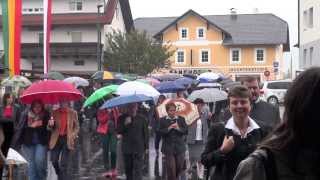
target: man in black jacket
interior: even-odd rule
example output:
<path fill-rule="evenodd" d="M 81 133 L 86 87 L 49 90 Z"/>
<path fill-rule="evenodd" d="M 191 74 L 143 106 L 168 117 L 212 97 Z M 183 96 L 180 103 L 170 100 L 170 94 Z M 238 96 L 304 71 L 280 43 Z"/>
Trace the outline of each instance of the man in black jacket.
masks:
<path fill-rule="evenodd" d="M 124 160 L 125 169 L 125 173 L 127 177 L 127 180 L 142 180 L 143 155 L 148 148 L 148 134 L 147 121 L 144 117 L 137 113 L 138 107 L 137 102 L 132 104 L 128 105 L 128 111 L 124 114 L 119 117 L 118 133 L 122 135 L 122 149 Z"/>
<path fill-rule="evenodd" d="M 167 180 L 175 180 L 179 179 L 180 174 L 183 170 L 183 168 L 185 157 L 186 147 L 185 136 L 187 135 L 188 129 L 187 125 L 184 118 L 176 115 L 176 105 L 173 103 L 166 104 L 166 109 L 168 116 L 164 117 L 165 118 L 160 119 L 159 132 L 163 139 L 163 142 L 161 151 L 165 156 L 165 160 L 167 176 Z"/>

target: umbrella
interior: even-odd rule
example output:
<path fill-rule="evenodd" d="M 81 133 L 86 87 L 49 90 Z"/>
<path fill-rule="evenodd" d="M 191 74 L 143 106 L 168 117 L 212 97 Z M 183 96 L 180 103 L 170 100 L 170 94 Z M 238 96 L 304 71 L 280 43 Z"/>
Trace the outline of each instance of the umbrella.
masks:
<path fill-rule="evenodd" d="M 157 75 L 153 76 L 153 78 L 158 79 L 160 81 L 173 81 L 179 78 L 181 78 L 181 75 L 177 74 L 164 74 L 162 75 Z"/>
<path fill-rule="evenodd" d="M 110 86 L 103 87 L 97 90 L 88 97 L 84 103 L 83 107 L 85 107 L 89 106 L 102 99 L 106 96 L 112 93 L 116 92 L 116 90 L 117 90 L 119 86 L 117 85 L 108 85 Z"/>
<path fill-rule="evenodd" d="M 62 73 L 58 72 L 51 71 L 53 72 L 50 72 L 46 74 L 43 75 L 43 79 L 60 80 L 61 80 L 65 79 L 64 75 Z"/>
<path fill-rule="evenodd" d="M 25 158 L 16 151 L 14 149 L 10 148 L 9 147 L 8 153 L 6 158 L 7 164 L 26 164 L 28 163 Z"/>
<path fill-rule="evenodd" d="M 188 100 L 193 101 L 198 98 L 199 98 L 203 99 L 206 103 L 213 102 L 221 101 L 222 100 L 226 100 L 227 98 L 227 93 L 218 89 L 210 88 L 205 88 L 203 89 L 194 91 L 189 95 Z"/>
<path fill-rule="evenodd" d="M 89 86 L 89 81 L 80 77 L 69 77 L 63 80 L 64 81 L 75 85 L 75 87 L 84 86 Z"/>
<path fill-rule="evenodd" d="M 179 115 L 185 118 L 187 124 L 190 125 L 196 120 L 199 118 L 199 113 L 196 105 L 183 98 L 179 98 L 177 99 L 166 99 L 161 105 L 157 107 L 157 112 L 159 117 L 161 118 L 167 115 L 166 108 L 166 104 L 170 103 L 174 103 L 177 107 L 177 115 Z"/>
<path fill-rule="evenodd" d="M 75 88 L 72 84 L 63 81 L 57 80 L 46 80 L 42 81 L 39 81 L 33 84 L 25 90 L 20 98 L 21 102 L 26 104 L 30 104 L 36 99 L 40 99 L 46 104 L 54 104 L 58 103 L 62 101 L 73 101 L 81 99 L 83 97 L 80 91 Z"/>
<path fill-rule="evenodd" d="M 121 96 L 126 95 L 141 94 L 152 97 L 158 97 L 160 94 L 156 89 L 149 85 L 141 82 L 135 81 L 130 81 L 122 84 L 118 87 L 116 94 Z"/>
<path fill-rule="evenodd" d="M 174 93 L 176 92 L 185 90 L 187 88 L 183 85 L 179 84 L 174 81 L 164 81 L 166 82 L 162 82 L 156 86 L 154 87 L 161 93 Z"/>
<path fill-rule="evenodd" d="M 223 77 L 219 74 L 211 72 L 206 72 L 201 74 L 200 74 L 197 79 L 203 82 L 208 81 L 218 81 L 220 77 L 221 78 Z"/>
<path fill-rule="evenodd" d="M 202 88 L 220 88 L 221 86 L 221 84 L 217 83 L 200 83 L 196 86 Z"/>
<path fill-rule="evenodd" d="M 92 75 L 91 78 L 92 79 L 96 80 L 107 79 L 114 79 L 114 76 L 112 72 L 106 71 L 98 71 Z"/>
<path fill-rule="evenodd" d="M 26 87 L 31 85 L 33 83 L 30 80 L 23 76 L 17 75 L 13 75 L 15 76 L 9 77 L 7 78 L 2 81 L 1 84 L 3 86 L 20 87 Z"/>
<path fill-rule="evenodd" d="M 129 95 L 116 97 L 112 99 L 109 100 L 103 104 L 100 108 L 100 109 L 111 108 L 119 106 L 126 105 L 131 103 L 135 103 L 147 101 L 153 100 L 152 98 L 141 94 L 132 94 L 134 95 Z"/>
<path fill-rule="evenodd" d="M 222 87 L 225 89 L 232 89 L 233 87 L 241 85 L 241 83 L 239 82 L 231 82 L 224 84 Z"/>
<path fill-rule="evenodd" d="M 152 86 L 156 86 L 156 85 L 160 84 L 160 81 L 154 78 L 148 77 L 144 79 L 137 79 L 136 81 L 142 82 L 148 84 Z"/>
<path fill-rule="evenodd" d="M 200 82 L 196 80 L 188 77 L 183 77 L 178 79 L 177 79 L 174 81 L 178 84 L 180 84 L 187 87 L 188 86 L 192 85 L 193 84 L 197 84 Z"/>

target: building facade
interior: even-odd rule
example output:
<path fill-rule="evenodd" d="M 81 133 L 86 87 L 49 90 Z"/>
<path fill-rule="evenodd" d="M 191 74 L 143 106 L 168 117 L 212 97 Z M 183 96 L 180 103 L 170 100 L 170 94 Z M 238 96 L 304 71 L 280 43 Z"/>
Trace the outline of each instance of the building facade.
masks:
<path fill-rule="evenodd" d="M 287 23 L 281 19 L 271 14 L 249 14 L 241 15 L 234 12 L 230 15 L 215 15 L 203 16 L 190 9 L 186 13 L 179 17 L 139 18 L 134 21 L 136 29 L 146 31 L 164 45 L 170 46 L 175 53 L 170 59 L 171 64 L 170 71 L 177 73 L 193 73 L 197 74 L 207 71 L 212 71 L 229 75 L 236 79 L 249 75 L 254 75 L 262 80 L 281 79 L 283 74 L 282 70 L 283 52 L 289 51 L 289 33 Z"/>
<path fill-rule="evenodd" d="M 299 6 L 298 4 L 299 10 L 299 44 L 298 42 L 299 48 L 299 68 L 304 69 L 308 68 L 312 66 L 320 66 L 320 60 L 319 62 L 320 56 L 320 0 L 298 0 Z"/>
<path fill-rule="evenodd" d="M 133 22 L 129 2 L 128 0 L 52 0 L 52 23 L 50 47 L 51 58 L 50 63 L 50 70 L 64 73 L 75 74 L 90 74 L 98 70 L 99 57 L 103 56 L 103 49 L 105 48 L 106 34 L 110 33 L 114 30 L 124 32 L 129 31 L 133 26 Z M 42 0 L 23 0 L 22 9 L 23 16 L 22 23 L 23 25 L 21 39 L 22 43 L 21 58 L 21 70 L 27 72 L 43 71 L 43 7 Z M 3 49 L 2 42 L 2 33 L 0 29 L 0 48 Z M 100 53 L 98 53 L 98 47 L 101 47 Z M 99 45 L 99 35 L 99 31 L 101 33 Z"/>

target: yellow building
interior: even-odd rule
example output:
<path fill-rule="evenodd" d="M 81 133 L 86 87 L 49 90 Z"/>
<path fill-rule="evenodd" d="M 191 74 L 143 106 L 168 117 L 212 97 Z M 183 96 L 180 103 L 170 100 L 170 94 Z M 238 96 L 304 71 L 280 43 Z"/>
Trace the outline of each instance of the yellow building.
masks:
<path fill-rule="evenodd" d="M 278 17 L 272 14 L 238 14 L 234 13 L 230 15 L 216 15 L 202 16 L 192 10 L 186 11 L 186 13 L 179 17 L 149 18 L 139 18 L 135 20 L 135 28 L 139 30 L 144 30 L 164 45 L 169 45 L 176 53 L 170 58 L 171 66 L 168 71 L 179 73 L 191 73 L 198 74 L 202 72 L 209 71 L 217 72 L 232 76 L 232 78 L 237 79 L 243 76 L 251 75 L 255 75 L 262 80 L 282 79 L 283 75 L 282 69 L 283 59 L 283 53 L 290 50 L 288 24 Z"/>

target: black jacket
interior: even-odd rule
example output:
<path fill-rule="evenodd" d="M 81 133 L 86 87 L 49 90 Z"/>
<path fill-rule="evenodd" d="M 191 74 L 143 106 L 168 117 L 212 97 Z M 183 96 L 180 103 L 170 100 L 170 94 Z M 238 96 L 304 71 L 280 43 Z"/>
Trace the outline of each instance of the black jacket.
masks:
<path fill-rule="evenodd" d="M 43 145 L 48 145 L 50 135 L 49 137 L 49 133 L 50 134 L 48 130 L 47 129 L 48 122 L 50 118 L 50 115 L 48 111 L 45 111 L 44 113 L 43 124 L 41 127 L 35 128 L 31 128 L 27 126 L 28 116 L 28 112 L 27 110 L 22 114 L 20 122 L 23 123 L 21 131 L 20 143 L 23 144 L 27 145 L 31 145 L 32 143 L 33 138 L 35 133 L 39 140 L 39 143 Z"/>
<path fill-rule="evenodd" d="M 225 123 L 217 123 L 212 126 L 209 132 L 208 136 L 208 140 L 205 146 L 205 149 L 201 156 L 201 161 L 205 166 L 209 168 L 209 167 L 216 166 L 215 171 L 211 179 L 218 180 L 232 180 L 236 171 L 237 167 L 241 161 L 247 157 L 251 153 L 255 150 L 256 146 L 262 139 L 264 135 L 261 129 L 256 129 L 252 131 L 248 134 L 246 138 L 241 139 L 239 135 L 233 133 L 233 131 L 225 128 Z M 224 154 L 219 150 L 221 146 L 226 135 L 229 136 L 233 136 L 235 143 L 235 147 L 230 153 Z"/>
<path fill-rule="evenodd" d="M 170 120 L 165 117 L 160 119 L 159 129 L 158 131 L 161 135 L 163 139 L 162 150 L 161 148 L 162 153 L 172 155 L 184 153 L 186 150 L 186 141 L 185 139 L 188 132 L 188 128 L 184 118 L 180 116 L 178 116 L 178 117 L 172 120 Z M 177 122 L 180 129 L 178 130 L 174 129 L 168 130 L 168 127 L 175 122 Z"/>
<path fill-rule="evenodd" d="M 118 132 L 118 133 L 122 135 L 122 150 L 124 154 L 136 154 L 136 153 L 140 154 L 144 153 L 147 148 L 148 150 L 148 128 L 147 121 L 144 117 L 139 114 L 138 113 L 135 117 L 131 117 L 133 121 L 129 124 L 125 125 L 125 119 L 130 116 L 128 114 L 124 114 L 119 117 Z"/>

